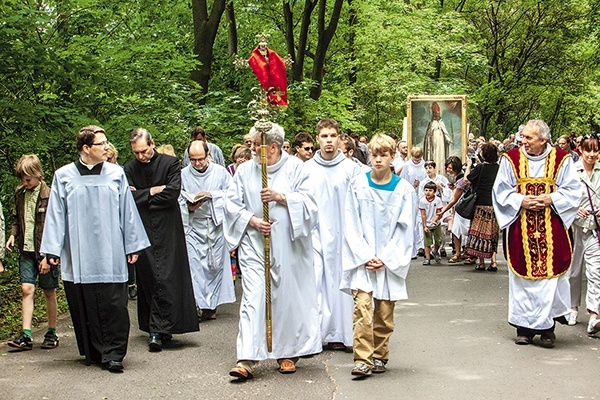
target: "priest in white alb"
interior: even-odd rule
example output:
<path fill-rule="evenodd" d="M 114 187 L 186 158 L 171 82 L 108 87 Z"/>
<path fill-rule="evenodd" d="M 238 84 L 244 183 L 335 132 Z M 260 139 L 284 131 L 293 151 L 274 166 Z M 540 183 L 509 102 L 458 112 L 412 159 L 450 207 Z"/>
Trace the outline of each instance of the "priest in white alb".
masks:
<path fill-rule="evenodd" d="M 200 313 L 200 320 L 214 320 L 217 316 L 216 310 L 219 305 L 235 302 L 235 295 L 229 253 L 226 246 L 223 231 L 226 192 L 231 182 L 231 176 L 223 166 L 209 161 L 210 152 L 207 143 L 196 139 L 189 144 L 188 151 L 190 165 L 181 170 L 181 191 L 180 201 L 193 288 L 196 306 Z M 184 195 L 193 197 L 192 201 Z"/>
<path fill-rule="evenodd" d="M 239 334 L 237 340 L 237 365 L 228 373 L 242 381 L 251 378 L 260 360 L 277 359 L 280 373 L 294 373 L 297 357 L 318 353 L 322 350 L 313 262 L 311 234 L 317 219 L 317 209 L 313 194 L 312 185 L 301 161 L 281 150 L 284 137 L 283 127 L 274 124 L 266 136 L 267 144 L 268 188 L 262 188 L 260 157 L 260 135 L 255 129 L 251 129 L 253 161 L 244 163 L 238 167 L 231 186 L 227 194 L 225 224 L 225 237 L 231 249 L 238 247 L 239 262 L 242 273 L 242 283 L 243 293 L 240 306 Z M 270 235 L 272 334 L 272 351 L 268 352 L 266 335 L 264 242 L 264 235 Z M 269 204 L 269 222 L 263 221 L 263 202 Z"/>
<path fill-rule="evenodd" d="M 344 210 L 347 187 L 354 176 L 360 173 L 360 166 L 347 158 L 339 148 L 339 124 L 331 119 L 323 119 L 317 125 L 316 139 L 320 148 L 312 159 L 306 161 L 305 166 L 315 190 L 315 197 L 319 208 L 318 223 L 313 233 L 314 263 L 319 303 L 322 341 L 333 350 L 344 350 L 353 344 L 352 327 L 353 298 L 339 289 L 343 269 L 341 256 L 344 237 Z"/>
<path fill-rule="evenodd" d="M 567 231 L 576 216 L 582 189 L 570 155 L 563 150 L 552 147 L 549 143 L 551 136 L 549 126 L 542 120 L 530 120 L 521 133 L 523 145 L 504 154 L 492 192 L 494 209 L 500 228 L 504 230 L 504 244 L 509 271 L 508 322 L 517 329 L 516 345 L 532 344 L 535 335 L 541 335 L 541 347 L 553 347 L 556 339 L 554 331 L 556 321 L 567 324 L 566 317 L 570 311 L 570 288 L 567 273 L 571 260 L 571 243 Z"/>

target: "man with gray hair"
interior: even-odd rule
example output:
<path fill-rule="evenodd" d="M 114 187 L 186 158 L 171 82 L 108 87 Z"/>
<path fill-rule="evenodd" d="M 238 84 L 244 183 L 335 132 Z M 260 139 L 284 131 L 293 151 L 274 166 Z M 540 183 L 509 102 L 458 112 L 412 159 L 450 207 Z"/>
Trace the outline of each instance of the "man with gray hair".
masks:
<path fill-rule="evenodd" d="M 517 329 L 516 345 L 532 344 L 535 335 L 541 335 L 540 346 L 553 348 L 555 340 L 554 330 L 556 321 L 566 324 L 570 309 L 570 288 L 567 273 L 571 260 L 571 245 L 567 230 L 574 220 L 577 212 L 582 191 L 580 182 L 569 153 L 550 145 L 550 129 L 543 120 L 530 120 L 521 132 L 522 146 L 506 152 L 502 157 L 492 193 L 494 209 L 498 223 L 504 234 L 504 246 L 509 269 L 509 287 L 508 322 Z"/>
<path fill-rule="evenodd" d="M 129 162 L 124 167 L 134 199 L 147 234 L 152 246 L 141 253 L 136 264 L 136 273 L 138 288 L 138 321 L 140 330 L 149 332 L 149 352 L 160 352 L 164 343 L 172 340 L 172 334 L 191 332 L 199 329 L 189 267 L 184 230 L 178 199 L 181 191 L 181 171 L 177 158 L 156 152 L 150 132 L 143 128 L 137 128 L 132 131 L 129 139 L 132 150 L 136 159 Z"/>
<path fill-rule="evenodd" d="M 279 364 L 279 372 L 286 374 L 296 372 L 295 364 L 300 356 L 319 353 L 322 349 L 313 261 L 311 232 L 317 220 L 317 208 L 309 178 L 300 159 L 289 155 L 281 149 L 284 138 L 283 128 L 274 123 L 272 129 L 266 134 L 268 182 L 269 187 L 262 188 L 260 157 L 261 135 L 253 128 L 250 133 L 252 138 L 251 149 L 254 161 L 241 164 L 236 171 L 226 199 L 225 236 L 230 248 L 238 248 L 239 262 L 243 277 L 242 282 L 243 293 L 240 306 L 239 332 L 237 342 L 237 363 L 229 374 L 241 381 L 251 379 L 259 361 L 266 359 L 276 359 Z M 265 284 L 264 247 L 263 237 L 270 234 L 272 318 L 272 350 L 268 351 L 266 339 Z M 269 204 L 269 222 L 263 221 L 263 202 Z"/>

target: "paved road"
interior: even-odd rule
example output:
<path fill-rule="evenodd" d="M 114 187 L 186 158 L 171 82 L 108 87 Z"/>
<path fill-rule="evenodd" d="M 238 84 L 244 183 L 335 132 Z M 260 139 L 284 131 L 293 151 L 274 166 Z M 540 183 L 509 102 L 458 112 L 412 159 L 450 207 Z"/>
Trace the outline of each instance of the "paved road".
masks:
<path fill-rule="evenodd" d="M 86 367 L 78 356 L 69 318 L 62 319 L 59 329 L 60 348 L 42 351 L 39 347 L 44 331 L 34 332 L 35 345 L 33 351 L 14 353 L 5 343 L 0 344 L 0 399 L 303 399 L 575 399 L 600 399 L 597 379 L 600 368 L 600 339 L 585 336 L 585 315 L 575 327 L 558 326 L 556 332 L 558 337 L 555 349 L 545 349 L 538 346 L 516 346 L 513 341 L 515 332 L 507 323 L 507 286 L 506 265 L 501 261 L 498 273 L 473 271 L 471 266 L 445 265 L 445 259 L 442 265 L 423 267 L 415 260 L 408 279 L 409 301 L 397 303 L 395 315 L 396 329 L 391 339 L 391 357 L 387 373 L 359 381 L 352 380 L 350 370 L 353 364 L 351 353 L 327 351 L 313 358 L 300 360 L 296 375 L 280 375 L 274 361 L 262 363 L 253 380 L 240 384 L 231 382 L 227 374 L 235 361 L 235 340 L 237 332 L 237 304 L 221 307 L 218 321 L 202 322 L 200 333 L 177 335 L 173 347 L 156 354 L 147 352 L 146 335 L 133 324 L 124 374 L 112 374 L 95 366 Z M 130 302 L 132 319 L 135 317 L 135 302 Z"/>

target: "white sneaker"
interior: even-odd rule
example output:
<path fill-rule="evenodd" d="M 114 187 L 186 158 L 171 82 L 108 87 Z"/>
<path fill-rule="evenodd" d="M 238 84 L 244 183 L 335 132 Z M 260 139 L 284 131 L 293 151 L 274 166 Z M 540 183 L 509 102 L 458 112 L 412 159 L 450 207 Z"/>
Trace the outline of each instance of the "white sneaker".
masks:
<path fill-rule="evenodd" d="M 576 310 L 571 310 L 568 319 L 568 324 L 569 326 L 573 326 L 577 324 L 578 311 Z"/>
<path fill-rule="evenodd" d="M 594 319 L 590 319 L 588 325 L 587 332 L 589 335 L 593 335 L 599 332 L 600 332 L 600 320 Z"/>

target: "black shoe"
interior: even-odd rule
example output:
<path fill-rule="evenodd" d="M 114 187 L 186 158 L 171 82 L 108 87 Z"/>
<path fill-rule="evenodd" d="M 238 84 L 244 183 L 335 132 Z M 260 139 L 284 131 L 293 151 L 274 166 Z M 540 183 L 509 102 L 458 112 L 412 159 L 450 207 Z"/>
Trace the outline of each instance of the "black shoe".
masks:
<path fill-rule="evenodd" d="M 531 336 L 521 335 L 519 337 L 518 335 L 515 341 L 515 344 L 520 345 L 528 345 L 533 343 L 533 339 Z"/>
<path fill-rule="evenodd" d="M 12 340 L 8 342 L 8 346 L 21 350 L 21 351 L 30 350 L 32 349 L 32 338 L 25 333 L 26 332 L 22 332 L 19 336 Z"/>
<path fill-rule="evenodd" d="M 150 352 L 158 352 L 162 351 L 162 342 L 161 337 L 159 333 L 150 333 L 149 337 L 149 341 L 148 343 Z"/>
<path fill-rule="evenodd" d="M 541 339 L 540 346 L 546 348 L 553 348 L 556 338 L 554 332 L 545 332 L 541 334 Z"/>
<path fill-rule="evenodd" d="M 59 343 L 59 339 L 57 335 L 51 331 L 47 331 L 44 337 L 44 339 L 41 345 L 42 350 L 43 349 L 52 349 L 58 347 Z"/>
<path fill-rule="evenodd" d="M 136 299 L 138 294 L 137 287 L 136 285 L 129 285 L 128 288 L 128 293 L 129 297 L 131 300 L 135 300 Z"/>
<path fill-rule="evenodd" d="M 112 360 L 105 363 L 104 362 L 103 367 L 107 369 L 108 371 L 118 373 L 123 372 L 124 369 L 123 364 L 121 361 L 116 361 Z"/>
<path fill-rule="evenodd" d="M 173 335 L 169 333 L 160 333 L 160 338 L 163 344 L 165 344 L 171 341 L 173 337 Z"/>
<path fill-rule="evenodd" d="M 447 256 L 446 250 L 443 248 L 441 248 L 439 253 L 441 257 L 446 258 Z"/>
<path fill-rule="evenodd" d="M 425 253 L 424 254 L 424 249 L 418 249 L 417 256 L 420 257 L 424 257 Z"/>

